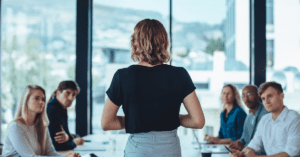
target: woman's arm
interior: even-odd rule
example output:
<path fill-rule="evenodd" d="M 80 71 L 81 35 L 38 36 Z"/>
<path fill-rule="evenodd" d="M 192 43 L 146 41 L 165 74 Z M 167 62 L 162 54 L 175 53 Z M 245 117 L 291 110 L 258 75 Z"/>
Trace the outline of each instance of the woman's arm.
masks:
<path fill-rule="evenodd" d="M 247 114 L 243 111 L 239 112 L 236 116 L 237 116 L 236 121 L 236 126 L 235 131 L 236 129 L 236 133 L 235 137 L 230 137 L 232 141 L 236 141 L 236 140 L 240 139 L 243 133 L 244 127 L 244 123 L 247 116 Z"/>
<path fill-rule="evenodd" d="M 180 125 L 184 127 L 189 128 L 202 129 L 205 124 L 205 119 L 200 103 L 195 91 L 194 91 L 188 95 L 184 98 L 183 103 L 188 113 L 187 115 L 179 115 Z"/>
<path fill-rule="evenodd" d="M 216 144 L 230 144 L 231 140 L 230 138 L 226 139 L 218 139 L 220 140 L 215 143 Z"/>
<path fill-rule="evenodd" d="M 108 97 L 105 103 L 101 120 L 101 124 L 102 128 L 104 131 L 111 130 L 120 130 L 125 128 L 125 116 L 117 116 L 117 113 L 120 107 L 114 104 Z"/>

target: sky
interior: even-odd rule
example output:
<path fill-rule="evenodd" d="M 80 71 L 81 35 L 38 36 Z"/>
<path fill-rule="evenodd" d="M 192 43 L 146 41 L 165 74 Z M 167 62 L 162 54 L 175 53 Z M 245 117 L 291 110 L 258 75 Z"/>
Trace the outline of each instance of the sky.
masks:
<path fill-rule="evenodd" d="M 226 9 L 225 0 L 173 0 L 172 4 L 173 8 L 173 17 L 177 20 L 183 22 L 205 22 L 209 24 L 219 24 L 225 17 L 226 13 Z M 148 10 L 160 12 L 165 17 L 169 15 L 169 0 L 94 0 L 94 3 L 99 4 L 118 7 L 135 9 L 140 10 Z"/>

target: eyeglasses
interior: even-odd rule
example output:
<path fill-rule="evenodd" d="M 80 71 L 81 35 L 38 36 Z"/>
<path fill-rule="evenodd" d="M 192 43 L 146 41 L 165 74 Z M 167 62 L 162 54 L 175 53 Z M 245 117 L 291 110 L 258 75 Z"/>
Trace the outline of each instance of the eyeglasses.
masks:
<path fill-rule="evenodd" d="M 245 96 L 249 97 L 247 96 L 251 96 L 255 95 L 255 94 L 248 92 L 246 95 L 242 94 L 242 98 L 247 97 Z"/>

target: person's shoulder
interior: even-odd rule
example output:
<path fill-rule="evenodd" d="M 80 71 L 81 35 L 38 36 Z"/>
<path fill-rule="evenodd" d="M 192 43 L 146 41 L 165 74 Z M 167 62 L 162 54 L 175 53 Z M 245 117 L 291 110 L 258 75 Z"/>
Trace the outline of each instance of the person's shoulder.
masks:
<path fill-rule="evenodd" d="M 8 126 L 7 131 L 9 132 L 14 130 L 18 130 L 25 127 L 25 125 L 20 122 L 12 121 Z"/>
<path fill-rule="evenodd" d="M 52 102 L 49 102 L 47 105 L 47 112 L 57 112 L 59 109 L 56 103 Z"/>
<path fill-rule="evenodd" d="M 182 67 L 178 66 L 177 68 L 177 66 L 167 65 L 168 68 L 173 69 L 180 71 L 188 72 L 187 71 L 184 67 Z"/>
<path fill-rule="evenodd" d="M 235 111 L 237 114 L 241 114 L 248 115 L 246 113 L 241 107 L 237 106 L 235 110 Z"/>
<path fill-rule="evenodd" d="M 268 114 L 263 115 L 260 121 L 260 123 L 268 122 L 270 119 L 271 121 L 272 115 L 271 113 L 266 113 Z"/>
<path fill-rule="evenodd" d="M 262 115 L 268 114 L 269 113 L 265 108 L 262 103 L 261 106 L 261 110 L 259 114 Z"/>
<path fill-rule="evenodd" d="M 287 116 L 289 120 L 297 119 L 300 120 L 300 114 L 298 112 L 294 110 L 288 109 L 288 111 Z"/>
<path fill-rule="evenodd" d="M 130 66 L 118 69 L 115 71 L 115 75 L 118 74 L 116 75 L 120 75 L 120 73 L 127 73 L 135 70 L 135 68 L 136 70 L 135 65 L 130 65 Z"/>

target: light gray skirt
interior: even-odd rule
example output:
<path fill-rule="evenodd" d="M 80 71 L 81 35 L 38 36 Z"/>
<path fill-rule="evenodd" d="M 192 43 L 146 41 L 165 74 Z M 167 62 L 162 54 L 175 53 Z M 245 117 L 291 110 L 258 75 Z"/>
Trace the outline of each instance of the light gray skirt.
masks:
<path fill-rule="evenodd" d="M 170 131 L 153 131 L 146 133 L 141 133 L 131 134 L 128 139 L 125 149 L 124 154 L 125 157 L 163 157 L 181 157 L 181 148 L 179 139 L 177 133 L 177 129 Z"/>

